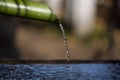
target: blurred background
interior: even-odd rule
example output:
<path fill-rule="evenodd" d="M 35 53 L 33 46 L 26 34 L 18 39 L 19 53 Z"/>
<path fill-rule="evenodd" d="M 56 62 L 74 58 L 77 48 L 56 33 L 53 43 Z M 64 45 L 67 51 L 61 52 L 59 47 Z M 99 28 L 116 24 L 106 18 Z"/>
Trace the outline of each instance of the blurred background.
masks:
<path fill-rule="evenodd" d="M 31 1 L 38 2 L 43 2 L 47 4 L 51 7 L 53 11 L 59 18 L 61 20 L 65 30 L 67 36 L 70 53 L 70 58 L 74 60 L 119 60 L 120 58 L 120 32 L 119 27 L 120 29 L 120 22 L 119 24 L 120 18 L 120 0 L 33 0 Z M 62 33 L 59 26 L 54 25 L 56 24 L 39 21 L 31 20 L 20 18 L 13 17 L 2 15 L 0 15 L 0 59 L 10 59 L 31 60 L 59 60 L 64 59 L 66 58 L 66 54 L 64 40 L 62 36 Z"/>

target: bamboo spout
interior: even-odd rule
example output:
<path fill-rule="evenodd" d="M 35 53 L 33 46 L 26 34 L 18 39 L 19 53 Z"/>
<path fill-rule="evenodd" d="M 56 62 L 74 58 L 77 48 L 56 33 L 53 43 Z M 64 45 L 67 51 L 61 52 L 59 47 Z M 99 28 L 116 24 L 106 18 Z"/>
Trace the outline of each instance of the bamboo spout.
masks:
<path fill-rule="evenodd" d="M 32 2 L 28 0 L 0 0 L 0 14 L 5 14 L 7 15 L 20 17 L 32 19 L 44 21 L 51 22 L 58 22 L 58 20 L 56 16 L 53 12 L 46 4 L 42 3 L 38 3 Z"/>

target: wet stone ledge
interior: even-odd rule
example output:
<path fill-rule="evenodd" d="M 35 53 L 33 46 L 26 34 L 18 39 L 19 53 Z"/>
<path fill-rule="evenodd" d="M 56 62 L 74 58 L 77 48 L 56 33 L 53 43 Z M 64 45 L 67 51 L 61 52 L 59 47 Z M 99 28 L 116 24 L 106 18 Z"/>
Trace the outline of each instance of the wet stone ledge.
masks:
<path fill-rule="evenodd" d="M 55 63 L 44 64 L 36 63 L 38 64 L 33 63 L 29 64 L 0 64 L 0 80 L 120 80 L 120 62 L 112 63 L 112 62 L 110 63 L 87 63 L 71 64 L 53 64 Z"/>

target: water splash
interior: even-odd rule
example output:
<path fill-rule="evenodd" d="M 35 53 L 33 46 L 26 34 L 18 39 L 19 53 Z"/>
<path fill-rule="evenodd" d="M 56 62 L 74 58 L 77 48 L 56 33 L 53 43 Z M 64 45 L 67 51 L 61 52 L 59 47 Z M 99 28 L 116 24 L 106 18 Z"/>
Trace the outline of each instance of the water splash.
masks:
<path fill-rule="evenodd" d="M 61 30 L 63 34 L 64 41 L 66 49 L 66 59 L 69 63 L 70 59 L 70 56 L 69 51 L 68 42 L 64 29 L 63 25 L 62 25 L 60 21 L 59 25 Z"/>

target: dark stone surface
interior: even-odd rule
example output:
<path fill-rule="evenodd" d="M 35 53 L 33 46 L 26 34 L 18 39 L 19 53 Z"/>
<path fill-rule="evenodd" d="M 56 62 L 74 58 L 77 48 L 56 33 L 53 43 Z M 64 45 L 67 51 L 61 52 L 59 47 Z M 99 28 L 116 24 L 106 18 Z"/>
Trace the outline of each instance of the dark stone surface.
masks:
<path fill-rule="evenodd" d="M 83 63 L 81 64 L 0 64 L 0 80 L 7 80 L 5 79 L 12 80 L 120 80 L 120 64 L 118 63 L 113 64 L 113 63 L 106 64 L 102 63 Z"/>

